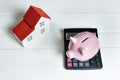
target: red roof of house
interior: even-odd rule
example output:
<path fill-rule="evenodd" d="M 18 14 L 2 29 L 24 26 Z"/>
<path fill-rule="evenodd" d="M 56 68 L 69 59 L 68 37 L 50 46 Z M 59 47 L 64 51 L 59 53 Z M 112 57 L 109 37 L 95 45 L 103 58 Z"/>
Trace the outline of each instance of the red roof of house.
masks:
<path fill-rule="evenodd" d="M 50 18 L 42 9 L 32 6 L 30 6 L 30 7 L 26 13 L 25 14 L 23 18 L 24 18 L 19 24 L 15 26 L 12 30 L 14 33 L 18 38 L 18 39 L 22 41 L 23 40 L 35 29 L 35 26 L 41 17 L 44 17 L 50 19 Z"/>
<path fill-rule="evenodd" d="M 23 18 L 24 18 L 24 20 L 31 26 L 29 27 L 34 27 L 38 21 L 41 17 L 49 18 L 50 20 L 50 18 L 42 9 L 32 6 L 30 6 L 30 7 L 26 13 Z"/>
<path fill-rule="evenodd" d="M 28 27 L 30 26 L 23 20 L 23 22 L 22 20 L 19 24 L 15 25 L 17 26 L 12 29 L 12 30 L 17 37 L 18 37 L 20 41 L 24 40 L 35 28 Z"/>

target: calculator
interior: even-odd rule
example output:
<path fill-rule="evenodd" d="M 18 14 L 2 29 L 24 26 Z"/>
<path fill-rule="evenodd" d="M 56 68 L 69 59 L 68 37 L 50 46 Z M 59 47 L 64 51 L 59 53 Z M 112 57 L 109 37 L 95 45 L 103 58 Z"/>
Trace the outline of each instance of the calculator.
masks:
<path fill-rule="evenodd" d="M 68 51 L 68 47 L 70 40 L 68 39 L 72 36 L 73 38 L 77 33 L 84 32 L 86 31 L 91 32 L 98 37 L 97 28 L 66 28 L 68 29 L 64 29 L 64 46 L 65 50 L 64 48 L 65 57 L 64 55 L 65 68 L 69 70 L 88 70 L 97 69 L 101 69 L 103 67 L 102 62 L 100 48 L 97 54 L 92 58 L 86 61 L 82 61 L 84 62 L 74 59 L 75 58 L 72 59 L 68 58 L 66 54 L 67 49 Z"/>

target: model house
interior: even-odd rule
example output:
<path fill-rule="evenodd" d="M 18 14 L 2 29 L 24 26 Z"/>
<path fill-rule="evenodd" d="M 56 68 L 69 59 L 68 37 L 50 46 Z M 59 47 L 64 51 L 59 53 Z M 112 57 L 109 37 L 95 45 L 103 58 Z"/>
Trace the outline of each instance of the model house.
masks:
<path fill-rule="evenodd" d="M 23 20 L 15 26 L 12 30 L 13 33 L 18 40 L 21 44 L 24 48 L 25 47 L 29 45 L 29 44 L 33 44 L 31 43 L 36 41 L 34 40 L 41 39 L 43 35 L 44 37 L 47 32 L 48 34 L 49 28 L 49 24 L 50 18 L 42 9 L 32 6 L 30 6 L 30 7 L 23 17 Z"/>

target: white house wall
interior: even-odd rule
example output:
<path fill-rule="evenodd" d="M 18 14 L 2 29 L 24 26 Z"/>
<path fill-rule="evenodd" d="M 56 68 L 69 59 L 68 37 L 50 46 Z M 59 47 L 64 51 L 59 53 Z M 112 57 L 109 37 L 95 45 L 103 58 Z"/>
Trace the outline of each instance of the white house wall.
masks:
<path fill-rule="evenodd" d="M 22 41 L 23 48 L 24 47 L 28 46 L 29 43 L 29 45 L 34 43 L 36 39 L 37 40 L 42 40 L 43 37 L 44 39 L 46 35 L 49 31 L 49 19 L 47 18 L 41 17 L 37 24 L 35 26 L 35 30 Z M 40 22 L 41 24 L 44 20 L 44 25 L 40 26 Z"/>
<path fill-rule="evenodd" d="M 27 47 L 29 45 L 33 43 L 31 42 L 33 42 L 35 38 L 34 34 L 35 34 L 34 30 L 31 34 L 30 32 L 30 35 L 29 35 L 21 42 L 23 47 Z"/>
<path fill-rule="evenodd" d="M 35 26 L 36 33 L 38 30 L 38 34 L 40 31 L 40 34 L 42 34 L 41 31 L 43 28 L 47 31 L 44 32 L 48 32 L 49 30 L 49 21 L 51 21 L 47 18 L 41 17 L 37 24 Z M 44 20 L 44 25 L 41 26 L 40 22 L 41 24 Z"/>
<path fill-rule="evenodd" d="M 49 21 L 51 21 L 47 18 L 41 17 L 37 24 L 35 26 L 34 36 L 35 38 L 40 40 L 41 39 L 45 37 L 47 33 L 48 35 L 49 31 Z M 40 26 L 40 24 L 43 20 L 44 21 L 44 25 Z"/>

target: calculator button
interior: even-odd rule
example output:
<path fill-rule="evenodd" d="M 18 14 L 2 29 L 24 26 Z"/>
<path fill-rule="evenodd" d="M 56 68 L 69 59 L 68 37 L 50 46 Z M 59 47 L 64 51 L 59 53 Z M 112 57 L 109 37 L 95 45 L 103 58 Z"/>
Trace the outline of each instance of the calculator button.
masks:
<path fill-rule="evenodd" d="M 78 67 L 78 63 L 73 63 L 73 67 Z"/>
<path fill-rule="evenodd" d="M 90 64 L 94 64 L 94 60 L 89 61 L 92 63 Z"/>
<path fill-rule="evenodd" d="M 98 63 L 95 64 L 98 66 L 98 67 L 102 65 L 98 62 Z"/>
<path fill-rule="evenodd" d="M 67 62 L 71 62 L 73 61 L 69 58 L 68 57 Z"/>
<path fill-rule="evenodd" d="M 96 61 L 92 60 L 91 59 L 90 64 L 93 68 L 94 67 L 96 66 L 95 62 Z"/>
<path fill-rule="evenodd" d="M 98 58 L 96 58 L 95 61 L 98 62 L 101 60 Z"/>
<path fill-rule="evenodd" d="M 97 57 L 99 57 L 99 54 L 94 55 Z"/>
<path fill-rule="evenodd" d="M 73 59 L 73 62 L 79 62 L 75 59 Z"/>
<path fill-rule="evenodd" d="M 89 67 L 90 66 L 89 62 L 85 62 L 84 65 L 85 63 L 85 67 Z"/>
<path fill-rule="evenodd" d="M 84 61 L 84 63 L 89 63 L 89 59 L 88 61 Z"/>
<path fill-rule="evenodd" d="M 79 67 L 84 67 L 84 64 L 80 62 L 79 65 Z"/>
<path fill-rule="evenodd" d="M 72 67 L 72 63 L 67 63 L 68 68 L 69 67 Z"/>

